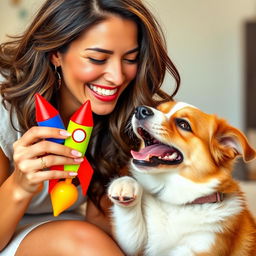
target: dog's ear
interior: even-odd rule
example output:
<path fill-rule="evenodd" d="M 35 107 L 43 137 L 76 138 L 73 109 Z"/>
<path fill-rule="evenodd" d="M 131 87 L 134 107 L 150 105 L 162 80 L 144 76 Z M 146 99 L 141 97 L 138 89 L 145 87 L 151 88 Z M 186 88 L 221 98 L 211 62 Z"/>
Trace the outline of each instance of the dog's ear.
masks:
<path fill-rule="evenodd" d="M 245 161 L 249 161 L 255 158 L 256 152 L 249 144 L 246 137 L 242 132 L 235 128 L 231 126 L 224 120 L 217 120 L 217 125 L 211 139 L 211 149 L 213 157 L 217 164 L 222 164 L 226 161 L 235 159 L 238 156 L 242 156 Z"/>

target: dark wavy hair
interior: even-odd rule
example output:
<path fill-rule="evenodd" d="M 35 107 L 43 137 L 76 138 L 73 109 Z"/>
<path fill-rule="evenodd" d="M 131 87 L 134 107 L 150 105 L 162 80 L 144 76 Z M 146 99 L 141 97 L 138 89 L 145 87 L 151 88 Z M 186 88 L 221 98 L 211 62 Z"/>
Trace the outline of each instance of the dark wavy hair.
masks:
<path fill-rule="evenodd" d="M 121 169 L 127 166 L 130 156 L 130 150 L 137 148 L 136 139 L 131 137 L 128 127 L 129 121 L 135 107 L 139 105 L 155 106 L 164 101 L 171 100 L 178 90 L 180 83 L 180 77 L 178 72 L 167 53 L 165 38 L 159 25 L 153 15 L 140 0 L 47 0 L 40 9 L 31 24 L 23 34 L 18 36 L 12 36 L 11 40 L 0 45 L 0 74 L 6 79 L 1 83 L 0 91 L 4 104 L 8 103 L 11 107 L 11 116 L 16 112 L 22 132 L 37 124 L 35 118 L 34 96 L 37 91 L 56 106 L 58 99 L 58 83 L 55 72 L 50 60 L 51 53 L 58 51 L 64 54 L 71 42 L 77 39 L 83 33 L 94 25 L 105 20 L 111 15 L 116 15 L 133 21 L 137 24 L 138 30 L 139 53 L 138 60 L 138 71 L 136 77 L 121 95 L 113 112 L 105 116 L 94 115 L 95 125 L 90 145 L 87 151 L 87 157 L 95 169 L 95 173 L 87 196 L 100 208 L 100 201 L 105 191 L 106 186 L 111 178 L 118 175 Z M 171 96 L 160 89 L 167 71 L 172 75 L 177 83 Z"/>

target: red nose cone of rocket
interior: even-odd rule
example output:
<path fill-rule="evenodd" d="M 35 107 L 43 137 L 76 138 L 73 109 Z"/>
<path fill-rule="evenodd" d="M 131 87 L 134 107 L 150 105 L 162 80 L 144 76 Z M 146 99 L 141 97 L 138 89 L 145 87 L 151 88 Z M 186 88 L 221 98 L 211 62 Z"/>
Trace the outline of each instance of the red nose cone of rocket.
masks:
<path fill-rule="evenodd" d="M 91 127 L 93 126 L 93 118 L 91 109 L 91 105 L 89 100 L 87 100 L 72 116 L 70 120 L 71 120 L 76 123 L 84 126 Z"/>
<path fill-rule="evenodd" d="M 53 117 L 54 117 L 59 114 L 57 110 L 45 99 L 39 94 L 37 92 L 35 95 L 36 114 L 36 120 L 37 122 L 41 122 L 49 119 Z"/>

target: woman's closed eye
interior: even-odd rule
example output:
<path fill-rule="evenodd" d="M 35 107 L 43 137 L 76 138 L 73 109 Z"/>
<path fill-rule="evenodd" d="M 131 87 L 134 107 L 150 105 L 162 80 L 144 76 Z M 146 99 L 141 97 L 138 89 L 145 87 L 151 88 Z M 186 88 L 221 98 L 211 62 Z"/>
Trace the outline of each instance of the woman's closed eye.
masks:
<path fill-rule="evenodd" d="M 123 55 L 123 59 L 126 63 L 133 64 L 134 64 L 138 62 L 138 52 L 134 52 L 127 54 L 124 56 Z"/>
<path fill-rule="evenodd" d="M 98 59 L 90 57 L 88 57 L 89 61 L 95 64 L 105 64 L 107 60 L 108 59 Z M 122 60 L 130 64 L 134 64 L 138 62 L 138 58 L 132 58 L 134 59 L 127 58 L 125 58 Z"/>
<path fill-rule="evenodd" d="M 125 57 L 124 61 L 130 64 L 134 64 L 138 62 L 138 58 L 137 57 L 132 59 L 126 58 Z"/>
<path fill-rule="evenodd" d="M 98 59 L 90 57 L 88 57 L 89 61 L 95 64 L 104 64 L 106 61 L 106 59 Z"/>

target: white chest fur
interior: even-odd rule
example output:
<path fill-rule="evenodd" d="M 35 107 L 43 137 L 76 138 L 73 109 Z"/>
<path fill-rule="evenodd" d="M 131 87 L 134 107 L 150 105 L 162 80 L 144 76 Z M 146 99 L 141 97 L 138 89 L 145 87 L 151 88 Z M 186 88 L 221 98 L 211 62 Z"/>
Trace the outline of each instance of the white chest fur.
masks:
<path fill-rule="evenodd" d="M 147 194 L 143 197 L 142 204 L 145 222 L 146 222 L 148 240 L 147 238 L 146 249 L 147 255 L 166 255 L 185 256 L 194 255 L 193 252 L 198 253 L 208 251 L 215 240 L 215 232 L 221 231 L 221 225 L 218 224 L 225 214 L 221 209 L 224 206 L 217 207 L 217 205 L 209 205 L 171 206 L 160 202 L 151 196 Z"/>

